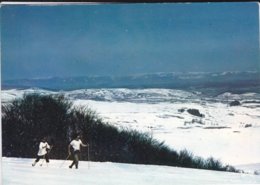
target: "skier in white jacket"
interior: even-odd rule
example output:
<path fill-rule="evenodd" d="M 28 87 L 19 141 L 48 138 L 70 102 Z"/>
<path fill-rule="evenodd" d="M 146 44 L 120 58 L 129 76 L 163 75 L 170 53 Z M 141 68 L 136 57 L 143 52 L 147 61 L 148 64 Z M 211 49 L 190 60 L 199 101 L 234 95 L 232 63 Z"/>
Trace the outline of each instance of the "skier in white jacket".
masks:
<path fill-rule="evenodd" d="M 73 150 L 73 160 L 72 164 L 68 167 L 71 168 L 75 165 L 76 169 L 78 169 L 79 157 L 80 152 L 80 148 L 81 146 L 86 147 L 90 145 L 86 144 L 83 144 L 80 138 L 81 138 L 80 135 L 77 135 L 75 139 L 71 141 L 71 142 L 68 146 L 68 152 L 70 156 L 71 154 L 70 149 L 72 146 Z"/>
<path fill-rule="evenodd" d="M 42 158 L 46 160 L 47 164 L 49 163 L 49 158 L 47 149 L 48 150 L 52 149 L 51 148 L 49 144 L 48 145 L 47 141 L 45 136 L 41 141 L 39 145 L 39 150 L 37 154 L 37 158 L 36 159 L 32 165 L 33 166 L 35 166 L 38 161 Z"/>

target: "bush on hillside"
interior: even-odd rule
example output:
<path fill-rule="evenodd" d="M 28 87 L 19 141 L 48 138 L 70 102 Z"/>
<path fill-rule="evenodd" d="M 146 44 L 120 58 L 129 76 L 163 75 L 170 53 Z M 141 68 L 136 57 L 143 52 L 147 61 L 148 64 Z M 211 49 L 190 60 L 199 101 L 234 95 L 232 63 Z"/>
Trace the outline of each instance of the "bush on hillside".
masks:
<path fill-rule="evenodd" d="M 206 116 L 205 115 L 200 113 L 198 109 L 188 109 L 187 112 L 195 116 L 202 117 Z"/>
<path fill-rule="evenodd" d="M 30 94 L 32 95 L 27 95 L 23 98 L 14 100 L 11 104 L 5 105 L 2 108 L 2 126 L 3 148 L 3 154 L 7 156 L 24 157 L 32 157 L 38 149 L 38 143 L 43 136 L 47 136 L 50 141 L 54 142 L 55 148 L 58 150 L 64 151 L 65 145 L 63 144 L 68 142 L 68 126 L 69 110 L 72 104 L 62 96 L 43 96 L 36 94 Z M 57 151 L 56 157 L 61 157 Z"/>
<path fill-rule="evenodd" d="M 75 133 L 82 133 L 82 140 L 90 144 L 90 156 L 92 161 L 106 161 L 130 163 L 145 164 L 151 164 L 175 166 L 231 171 L 235 171 L 235 169 L 225 167 L 218 161 L 212 158 L 205 160 L 199 157 L 196 157 L 191 153 L 186 150 L 178 152 L 166 146 L 163 142 L 159 142 L 146 133 L 141 133 L 134 130 L 121 130 L 103 121 L 95 112 L 88 108 L 80 107 L 77 108 L 73 107 L 71 102 L 61 95 L 54 96 L 50 95 L 29 94 L 20 99 L 15 100 L 9 104 L 2 105 L 2 132 L 3 142 L 2 146 L 3 152 L 3 156 L 12 157 L 27 157 L 34 158 L 37 153 L 40 139 L 44 136 L 48 136 L 47 138 L 50 144 L 54 146 L 51 152 L 51 158 L 61 159 L 65 159 L 67 155 L 67 147 L 72 138 Z M 88 155 L 87 148 L 82 148 L 81 157 L 82 160 L 88 160 Z"/>
<path fill-rule="evenodd" d="M 231 104 L 228 105 L 233 106 L 238 106 L 242 104 L 237 100 L 235 100 L 229 103 Z"/>

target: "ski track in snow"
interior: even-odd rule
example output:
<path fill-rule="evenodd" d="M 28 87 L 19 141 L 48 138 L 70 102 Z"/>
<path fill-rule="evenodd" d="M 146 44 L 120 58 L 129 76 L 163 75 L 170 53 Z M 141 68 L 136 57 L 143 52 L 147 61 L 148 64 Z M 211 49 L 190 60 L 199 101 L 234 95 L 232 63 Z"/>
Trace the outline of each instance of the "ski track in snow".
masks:
<path fill-rule="evenodd" d="M 59 166 L 64 162 L 61 160 L 50 160 L 50 164 L 47 166 L 45 162 L 42 167 L 39 166 L 40 162 L 39 161 L 35 167 L 30 166 L 35 159 L 15 158 L 3 158 L 2 159 L 2 185 L 60 185 L 84 185 L 88 184 L 95 185 L 153 185 L 164 184 L 187 185 L 196 185 L 237 184 L 260 184 L 260 176 L 258 175 L 223 172 L 204 170 L 185 168 L 150 165 L 140 165 L 105 162 L 94 162 L 80 161 L 78 170 L 74 169 L 69 169 L 68 167 L 71 161 L 66 161 L 62 167 Z"/>

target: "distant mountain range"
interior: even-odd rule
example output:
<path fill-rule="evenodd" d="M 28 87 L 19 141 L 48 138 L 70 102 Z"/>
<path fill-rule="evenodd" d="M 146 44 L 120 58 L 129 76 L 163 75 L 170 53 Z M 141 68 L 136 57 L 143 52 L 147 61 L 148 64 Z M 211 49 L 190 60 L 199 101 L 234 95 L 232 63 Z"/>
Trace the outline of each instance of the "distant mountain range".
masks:
<path fill-rule="evenodd" d="M 38 79 L 29 79 L 7 80 L 2 81 L 2 89 L 7 89 L 16 88 L 20 89 L 31 88 L 40 88 L 52 90 L 73 90 L 78 89 L 101 88 L 165 88 L 174 89 L 191 90 L 203 92 L 209 92 L 213 91 L 219 93 L 230 91 L 228 92 L 260 92 L 260 72 L 253 72 L 224 72 L 218 73 L 200 72 L 178 73 L 159 73 L 135 75 L 121 76 L 91 76 L 69 77 L 54 77 Z"/>

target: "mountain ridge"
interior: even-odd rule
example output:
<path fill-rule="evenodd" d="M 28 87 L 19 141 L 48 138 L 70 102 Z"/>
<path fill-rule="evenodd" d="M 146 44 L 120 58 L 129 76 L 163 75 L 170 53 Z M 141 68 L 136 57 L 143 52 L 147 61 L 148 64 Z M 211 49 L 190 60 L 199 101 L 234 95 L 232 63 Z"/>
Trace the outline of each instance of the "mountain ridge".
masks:
<path fill-rule="evenodd" d="M 67 90 L 99 88 L 147 88 L 165 88 L 174 89 L 191 90 L 195 90 L 199 89 L 205 92 L 212 91 L 212 89 L 216 90 L 217 88 L 218 93 L 230 91 L 231 92 L 241 92 L 241 93 L 250 91 L 253 92 L 260 92 L 260 72 L 254 71 L 255 72 L 250 71 L 248 72 L 223 72 L 217 73 L 201 72 L 179 73 L 156 73 L 135 75 L 117 76 L 89 76 L 67 77 L 55 77 L 31 79 L 2 80 L 2 89 L 19 88 L 30 88 L 34 87 L 39 88 L 54 90 Z"/>

